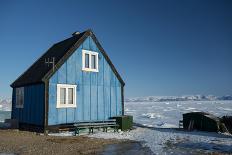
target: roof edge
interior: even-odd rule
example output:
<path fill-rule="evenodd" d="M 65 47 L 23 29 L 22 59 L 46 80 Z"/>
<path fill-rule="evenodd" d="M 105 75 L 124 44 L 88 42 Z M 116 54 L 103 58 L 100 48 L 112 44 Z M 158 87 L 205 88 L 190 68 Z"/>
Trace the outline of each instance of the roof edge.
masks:
<path fill-rule="evenodd" d="M 33 64 L 29 66 L 15 81 L 14 79 L 14 82 L 13 82 L 9 85 L 13 88 L 18 86 L 15 86 L 15 82 L 22 77 L 32 66 L 38 62 L 40 58 L 44 56 L 47 52 L 48 51 L 56 44 L 54 44 L 51 46 L 50 47 L 47 51 L 46 49 L 46 53 L 45 51 L 41 56 L 36 59 L 37 60 L 33 62 L 35 63 L 31 63 Z M 42 81 L 41 80 L 41 82 L 42 82 Z"/>
<path fill-rule="evenodd" d="M 84 33 L 84 35 L 71 47 L 70 48 L 66 54 L 57 62 L 55 66 L 55 70 L 53 71 L 52 67 L 42 79 L 43 82 L 47 82 L 49 79 L 62 65 L 73 53 L 84 41 L 88 36 L 91 36 L 94 41 L 99 49 L 102 53 L 104 57 L 105 57 L 111 68 L 122 85 L 124 88 L 125 84 L 125 83 L 118 72 L 117 71 L 109 57 L 106 53 L 105 51 L 99 42 L 91 29 L 87 29 Z"/>

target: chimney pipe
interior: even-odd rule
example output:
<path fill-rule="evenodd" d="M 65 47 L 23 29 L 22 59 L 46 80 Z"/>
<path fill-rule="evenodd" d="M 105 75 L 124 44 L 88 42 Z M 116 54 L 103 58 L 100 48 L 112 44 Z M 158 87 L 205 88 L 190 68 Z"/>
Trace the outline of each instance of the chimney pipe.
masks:
<path fill-rule="evenodd" d="M 81 32 L 77 31 L 73 33 L 72 32 L 72 36 L 79 35 L 80 33 Z"/>

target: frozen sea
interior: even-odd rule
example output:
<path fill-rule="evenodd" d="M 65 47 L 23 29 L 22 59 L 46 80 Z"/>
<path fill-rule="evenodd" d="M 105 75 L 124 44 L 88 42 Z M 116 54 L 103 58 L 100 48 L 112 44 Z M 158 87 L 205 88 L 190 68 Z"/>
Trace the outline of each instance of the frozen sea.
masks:
<path fill-rule="evenodd" d="M 144 125 L 144 126 L 162 128 L 174 128 L 178 127 L 179 123 L 179 120 L 182 120 L 182 114 L 184 113 L 200 111 L 207 112 L 215 115 L 219 117 L 221 117 L 225 115 L 232 115 L 232 101 L 174 101 L 172 102 L 129 102 L 125 103 L 125 114 L 130 115 L 132 115 L 134 119 L 134 122 L 137 123 Z"/>
<path fill-rule="evenodd" d="M 5 119 L 7 119 L 11 118 L 11 111 L 1 111 L 0 109 L 0 122 L 4 122 Z"/>

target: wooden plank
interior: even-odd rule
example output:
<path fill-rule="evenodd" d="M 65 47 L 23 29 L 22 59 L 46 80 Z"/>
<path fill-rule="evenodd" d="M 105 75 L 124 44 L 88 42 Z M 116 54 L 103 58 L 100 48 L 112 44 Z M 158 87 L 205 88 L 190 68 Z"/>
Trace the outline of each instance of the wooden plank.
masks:
<path fill-rule="evenodd" d="M 66 124 L 66 108 L 58 108 L 58 124 Z"/>
<path fill-rule="evenodd" d="M 122 115 L 122 108 L 121 95 L 121 87 L 116 87 L 117 91 L 117 102 L 116 100 L 117 104 L 117 115 Z"/>
<path fill-rule="evenodd" d="M 94 120 L 84 121 L 79 121 L 74 123 L 74 125 L 77 124 L 90 123 L 98 123 L 111 122 L 116 122 L 116 119 L 102 119 L 104 120 L 99 119 L 98 120 Z"/>
<path fill-rule="evenodd" d="M 96 74 L 98 74 L 97 77 L 98 81 L 97 82 L 98 86 L 103 86 L 104 78 L 104 58 L 102 54 L 98 51 L 99 55 L 98 66 L 99 72 Z"/>
<path fill-rule="evenodd" d="M 36 117 L 38 117 L 37 113 L 39 109 L 36 109 L 36 105 L 37 101 L 38 101 L 36 97 L 37 95 L 37 93 L 39 93 L 37 89 L 39 88 L 37 86 L 39 85 L 33 85 L 32 87 L 33 91 L 33 95 L 32 102 L 28 104 L 31 104 L 29 105 L 31 113 L 30 112 L 30 116 L 31 120 L 30 119 L 31 124 L 37 124 L 36 121 Z"/>
<path fill-rule="evenodd" d="M 110 97 L 111 101 L 110 103 L 112 104 L 110 104 L 111 110 L 111 116 L 110 114 L 111 117 L 116 116 L 116 105 L 117 107 L 116 100 L 116 87 L 111 87 L 111 99 Z"/>
<path fill-rule="evenodd" d="M 83 97 L 84 109 L 83 114 L 84 112 L 84 120 L 90 120 L 91 116 L 90 115 L 90 107 L 91 109 L 90 104 L 90 85 L 84 85 L 83 88 L 83 94 L 84 92 Z"/>
<path fill-rule="evenodd" d="M 97 111 L 98 115 L 97 113 L 97 117 L 100 121 L 101 120 L 105 118 L 104 113 L 104 108 L 105 110 L 104 103 L 104 98 L 103 94 L 104 88 L 103 86 L 98 86 L 98 95 L 97 93 L 98 97 L 98 104 L 97 109 L 98 107 Z"/>
<path fill-rule="evenodd" d="M 83 71 L 82 74 L 83 81 L 83 85 L 90 85 L 91 81 L 91 72 Z"/>
<path fill-rule="evenodd" d="M 67 108 L 67 123 L 73 123 L 75 119 L 75 112 L 76 108 Z"/>
<path fill-rule="evenodd" d="M 38 102 L 37 106 L 38 112 L 38 123 L 36 124 L 40 125 L 43 125 L 43 121 L 45 116 L 44 113 L 44 104 L 45 106 L 44 101 L 44 86 L 42 83 L 39 87 L 39 92 L 37 96 L 38 96 Z"/>
<path fill-rule="evenodd" d="M 56 125 L 58 122 L 58 111 L 56 107 L 57 97 L 57 93 L 56 95 L 57 89 L 57 85 L 52 83 L 50 83 L 49 86 L 49 102 L 48 117 L 48 125 Z"/>
<path fill-rule="evenodd" d="M 70 84 L 75 84 L 76 78 L 76 72 L 75 74 L 76 69 L 74 68 L 76 68 L 75 61 L 75 52 L 74 55 L 72 55 L 68 58 L 67 63 L 67 76 L 66 74 L 67 78 L 66 76 L 67 80 L 67 83 Z"/>
<path fill-rule="evenodd" d="M 104 61 L 104 74 L 103 72 L 104 76 L 104 86 L 110 86 L 110 79 L 111 71 L 107 61 L 105 59 Z"/>
<path fill-rule="evenodd" d="M 67 63 L 65 62 L 60 68 L 58 71 L 58 83 L 62 83 L 60 84 L 64 83 L 63 84 L 67 83 L 66 74 L 67 76 L 67 65 L 66 67 Z"/>
<path fill-rule="evenodd" d="M 30 102 L 29 98 L 30 100 L 31 95 L 27 93 L 29 93 L 32 91 L 28 91 L 29 86 L 25 86 L 27 87 L 24 87 L 24 103 L 22 111 L 23 109 L 23 122 L 28 123 L 29 123 L 30 109 L 28 107 Z"/>
<path fill-rule="evenodd" d="M 77 96 L 77 104 L 76 104 L 77 106 L 75 110 L 76 110 L 75 115 L 75 122 L 83 120 L 84 113 L 83 109 L 84 111 L 83 98 L 83 85 L 78 85 L 77 88 L 77 94 L 76 92 Z"/>
<path fill-rule="evenodd" d="M 118 79 L 117 77 L 115 80 L 116 83 L 115 84 L 116 87 L 121 87 L 121 84 L 119 80 Z"/>
<path fill-rule="evenodd" d="M 28 104 L 27 102 L 25 108 L 22 109 L 24 114 L 27 110 L 28 112 L 28 116 L 27 114 L 28 119 L 27 117 L 27 122 L 26 122 L 25 118 L 23 118 L 23 122 L 27 123 L 31 124 L 32 124 L 32 107 L 34 99 L 34 87 L 32 84 L 31 86 L 27 86 L 29 89 L 28 94 L 29 92 L 28 97 L 29 97 Z M 25 90 L 24 88 L 24 92 L 25 94 Z M 24 99 L 25 101 L 25 98 Z"/>
<path fill-rule="evenodd" d="M 97 115 L 98 105 L 98 90 L 97 86 L 95 86 L 91 85 L 91 98 L 90 96 L 91 100 L 91 120 L 97 120 L 98 119 Z"/>
<path fill-rule="evenodd" d="M 108 86 L 104 86 L 104 104 L 105 110 L 104 108 L 105 112 L 105 119 L 109 119 L 110 115 L 110 87 Z"/>
<path fill-rule="evenodd" d="M 75 62 L 76 66 L 75 65 L 76 72 L 75 70 L 76 75 L 76 79 L 74 80 L 76 80 L 76 84 L 78 85 L 82 84 L 82 49 L 79 47 L 74 54 L 75 58 Z"/>
<path fill-rule="evenodd" d="M 91 85 L 96 86 L 98 85 L 98 72 L 92 72 L 91 75 Z"/>
<path fill-rule="evenodd" d="M 89 41 L 90 45 L 89 49 L 92 51 L 97 51 L 97 47 L 95 43 L 91 37 L 89 37 Z"/>
<path fill-rule="evenodd" d="M 116 77 L 112 70 L 110 68 L 110 85 L 111 87 L 115 87 L 116 85 Z"/>
<path fill-rule="evenodd" d="M 86 50 L 90 50 L 90 38 L 88 36 L 84 42 L 83 41 L 82 48 Z"/>

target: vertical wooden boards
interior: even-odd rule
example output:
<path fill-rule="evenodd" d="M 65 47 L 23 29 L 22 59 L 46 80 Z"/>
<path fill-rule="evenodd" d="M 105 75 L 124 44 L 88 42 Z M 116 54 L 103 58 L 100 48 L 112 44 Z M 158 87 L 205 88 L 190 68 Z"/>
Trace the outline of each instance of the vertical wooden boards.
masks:
<path fill-rule="evenodd" d="M 45 100 L 44 91 L 45 89 L 43 84 L 42 83 L 39 87 L 39 90 L 37 91 L 41 92 L 37 94 L 38 98 L 37 107 L 36 109 L 40 109 L 41 110 L 37 111 L 39 117 L 37 117 L 38 125 L 43 125 L 44 121 L 44 112 L 45 114 L 44 109 L 44 105 L 45 107 L 44 100 Z"/>
<path fill-rule="evenodd" d="M 60 68 L 58 71 L 58 83 L 64 83 L 62 84 L 67 83 L 66 76 L 67 78 L 67 65 L 66 67 L 67 63 L 66 61 Z"/>
<path fill-rule="evenodd" d="M 75 109 L 77 108 L 67 108 L 66 114 L 67 120 L 66 124 L 67 123 L 73 123 L 75 119 Z"/>
<path fill-rule="evenodd" d="M 49 83 L 49 93 L 48 91 L 49 95 L 48 94 L 49 98 L 48 115 L 48 125 L 54 125 L 58 124 L 58 111 L 56 107 L 57 95 L 57 90 L 58 76 L 58 72 L 57 72 L 50 78 Z"/>
<path fill-rule="evenodd" d="M 97 120 L 98 118 L 97 114 L 99 113 L 97 113 L 98 109 L 98 90 L 97 86 L 91 85 L 91 97 L 90 95 L 91 101 L 91 109 L 90 107 L 91 111 L 91 120 Z"/>
<path fill-rule="evenodd" d="M 98 95 L 97 93 L 98 97 L 98 104 L 97 109 L 98 107 L 97 112 L 97 117 L 100 121 L 101 120 L 105 119 L 105 112 L 104 99 L 103 90 L 104 92 L 104 87 L 102 86 L 98 86 Z"/>
<path fill-rule="evenodd" d="M 57 93 L 56 95 L 57 89 L 57 85 L 54 83 L 49 83 L 49 102 L 48 117 L 48 125 L 56 125 L 58 123 L 58 119 L 57 114 L 58 116 L 58 111 L 56 107 L 56 101 Z"/>
<path fill-rule="evenodd" d="M 82 50 L 83 49 L 79 48 L 76 50 L 77 51 L 73 53 L 73 55 L 75 58 L 75 62 L 76 68 L 75 66 L 76 71 L 75 69 L 76 77 L 75 82 L 77 85 L 78 87 L 81 83 L 82 85 Z"/>
<path fill-rule="evenodd" d="M 75 122 L 81 121 L 84 120 L 84 109 L 83 94 L 83 85 L 78 85 L 77 88 L 77 106 L 75 110 L 76 110 L 75 113 Z"/>
<path fill-rule="evenodd" d="M 91 37 L 87 37 L 89 38 L 89 42 L 90 46 L 89 44 L 89 50 L 93 51 L 97 51 L 98 49 L 95 43 Z"/>
<path fill-rule="evenodd" d="M 116 99 L 116 87 L 111 87 L 111 98 L 110 96 L 111 102 L 110 101 L 111 104 L 111 108 L 110 106 L 111 110 L 111 117 L 116 116 L 116 102 L 117 104 Z"/>
<path fill-rule="evenodd" d="M 52 125 L 70 123 L 81 121 L 98 120 L 109 119 L 109 117 L 119 115 L 121 114 L 121 84 L 108 63 L 102 54 L 97 47 L 95 43 L 91 37 L 88 37 L 79 48 L 76 49 L 76 50 L 49 80 L 49 118 L 48 125 Z M 63 84 L 76 84 L 77 86 L 76 94 L 77 108 L 56 108 L 56 86 L 58 83 Z M 82 49 L 94 51 L 99 53 L 98 58 L 98 66 L 99 72 L 94 72 L 82 71 Z"/>
<path fill-rule="evenodd" d="M 82 74 L 83 75 L 82 78 L 82 84 L 85 85 L 90 85 L 91 81 L 91 72 L 87 72 L 83 71 Z"/>
<path fill-rule="evenodd" d="M 89 50 L 90 48 L 90 37 L 87 37 L 85 41 L 83 42 L 82 47 L 84 49 Z"/>
<path fill-rule="evenodd" d="M 76 68 L 75 59 L 75 55 L 70 57 L 69 57 L 67 61 L 67 66 L 66 64 L 67 68 L 67 73 L 66 77 L 68 85 L 69 84 L 75 84 L 76 78 L 76 72 L 75 74 Z"/>
<path fill-rule="evenodd" d="M 117 115 L 122 115 L 122 107 L 121 94 L 121 87 L 116 87 L 117 93 L 116 91 L 117 97 L 117 104 L 116 102 L 117 106 Z"/>
<path fill-rule="evenodd" d="M 66 124 L 67 120 L 66 114 L 67 116 L 66 112 L 66 108 L 57 108 L 58 112 L 57 117 L 58 115 L 58 124 Z"/>
<path fill-rule="evenodd" d="M 104 86 L 108 86 L 109 88 L 110 84 L 111 80 L 110 82 L 111 78 L 111 71 L 110 66 L 109 66 L 107 61 L 104 59 L 104 63 L 103 61 L 104 65 L 104 74 L 103 72 L 104 76 Z"/>
<path fill-rule="evenodd" d="M 30 98 L 30 104 L 27 108 L 29 109 L 27 109 L 29 112 L 29 121 L 28 121 L 30 124 L 34 121 L 32 116 L 32 112 L 33 114 L 35 109 L 33 111 L 33 108 L 35 108 L 34 105 L 36 101 L 35 100 L 35 95 L 36 91 L 35 93 L 35 88 L 32 84 L 32 86 L 30 86 L 30 96 L 29 94 Z"/>
<path fill-rule="evenodd" d="M 29 104 L 31 100 L 30 93 L 29 95 L 30 91 L 31 93 L 30 86 L 26 86 L 28 87 L 24 87 L 24 98 L 23 113 L 23 120 L 20 121 L 22 121 L 30 123 L 29 119 L 30 115 L 30 111 L 29 107 L 30 105 Z"/>
<path fill-rule="evenodd" d="M 23 108 L 16 108 L 16 95 L 15 90 L 16 88 L 13 89 L 12 106 L 12 118 L 14 118 L 18 119 L 20 123 L 25 123 L 35 125 L 43 125 L 44 115 L 44 88 L 43 90 L 44 86 L 43 84 L 37 84 L 33 85 L 29 85 L 24 87 L 24 103 Z M 39 97 L 43 99 L 39 101 Z"/>
<path fill-rule="evenodd" d="M 103 86 L 104 78 L 104 58 L 102 54 L 100 52 L 98 56 L 99 58 L 98 62 L 98 66 L 99 72 L 97 74 L 97 80 L 98 78 L 97 82 L 98 87 L 99 86 Z"/>
<path fill-rule="evenodd" d="M 90 102 L 90 95 L 91 91 L 90 90 L 90 86 L 88 85 L 83 85 L 83 95 L 84 109 L 83 114 L 84 112 L 84 121 L 90 120 L 91 119 L 90 112 L 91 108 L 90 110 L 91 107 L 90 106 L 91 103 Z"/>
<path fill-rule="evenodd" d="M 104 104 L 105 110 L 104 108 L 105 112 L 105 119 L 109 119 L 111 110 L 110 107 L 110 87 L 108 86 L 104 86 Z"/>

